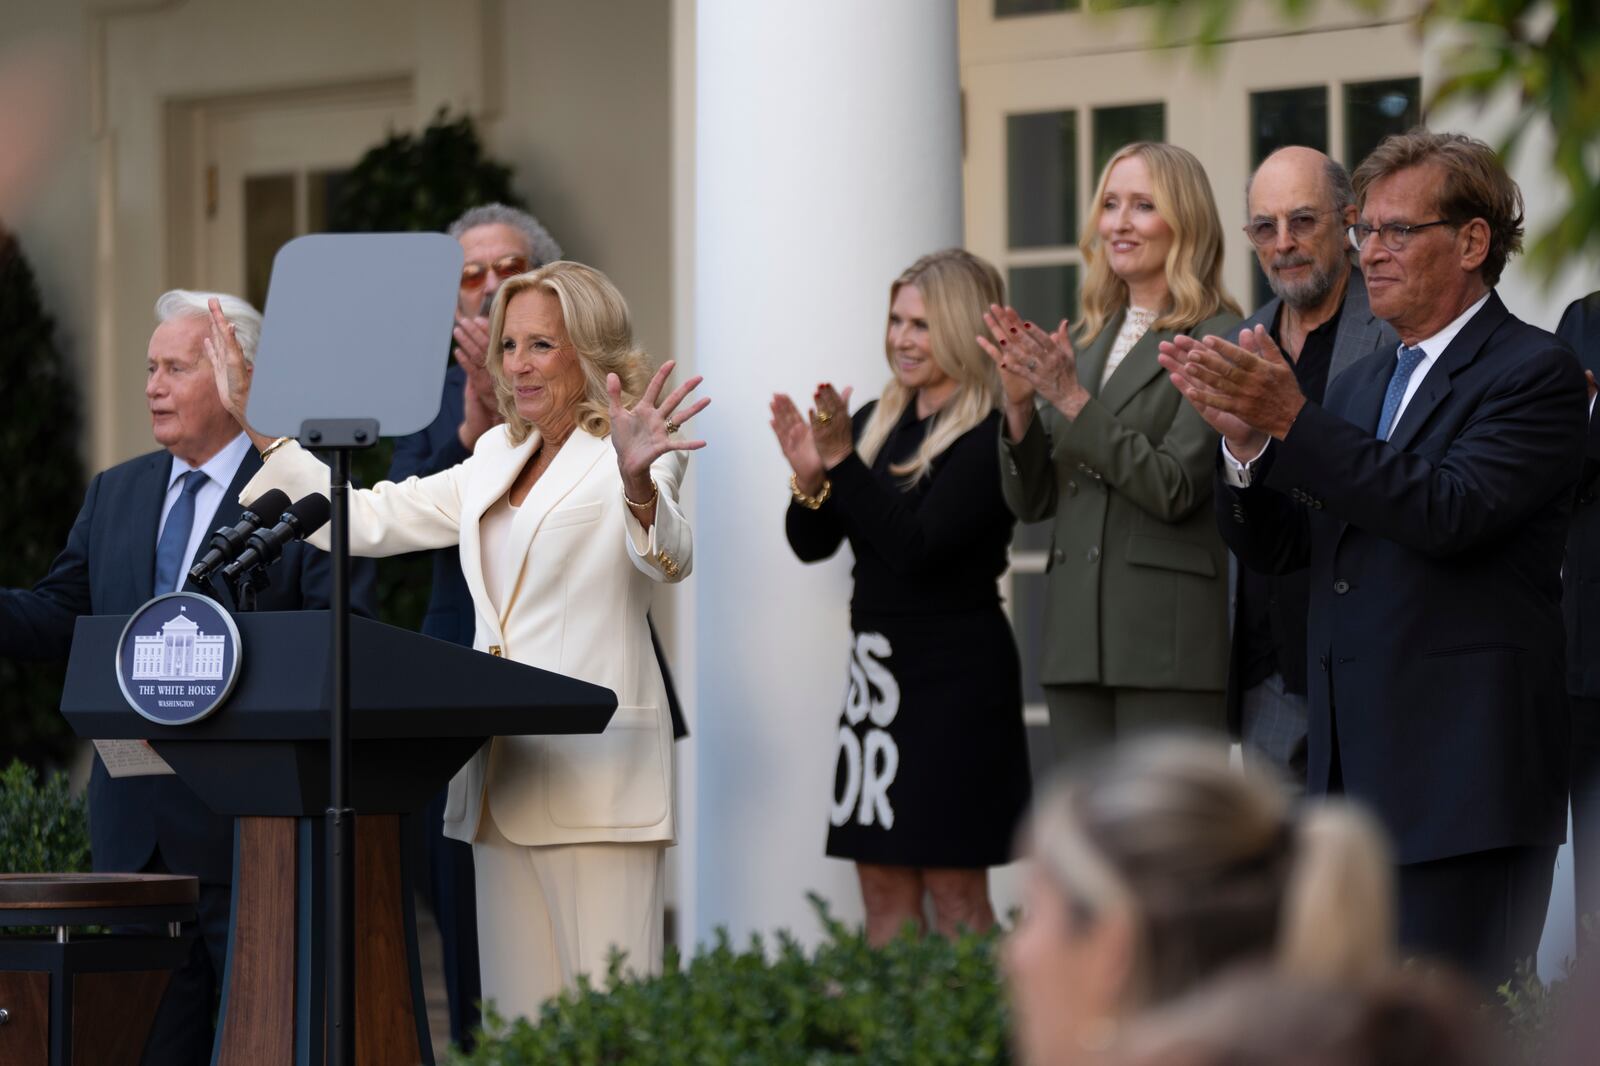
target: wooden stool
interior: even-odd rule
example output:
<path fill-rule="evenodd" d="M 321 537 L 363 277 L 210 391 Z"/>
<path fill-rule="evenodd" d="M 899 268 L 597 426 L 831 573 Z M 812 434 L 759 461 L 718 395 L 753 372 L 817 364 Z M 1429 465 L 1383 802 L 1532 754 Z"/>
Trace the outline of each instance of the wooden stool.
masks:
<path fill-rule="evenodd" d="M 198 881 L 196 877 L 155 874 L 0 874 L 0 927 L 51 927 L 51 933 L 0 936 L 0 1061 L 10 1066 L 137 1066 L 171 972 L 187 962 L 193 937 L 181 931 L 181 923 L 197 917 Z M 122 926 L 138 924 L 167 925 L 168 935 L 93 934 L 72 939 L 73 926 Z"/>

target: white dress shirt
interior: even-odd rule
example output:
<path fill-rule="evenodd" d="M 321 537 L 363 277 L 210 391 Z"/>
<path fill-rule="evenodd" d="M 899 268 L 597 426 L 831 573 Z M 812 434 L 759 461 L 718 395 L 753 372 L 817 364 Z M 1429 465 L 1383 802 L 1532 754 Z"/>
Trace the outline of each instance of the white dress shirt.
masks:
<path fill-rule="evenodd" d="M 1486 304 L 1490 294 L 1486 293 L 1439 332 L 1411 347 L 1420 347 L 1424 354 L 1407 381 L 1406 388 L 1391 423 L 1391 427 L 1398 425 L 1406 408 L 1434 364 L 1464 327 Z M 1270 440 L 1249 462 L 1240 462 L 1228 449 L 1225 441 L 1220 443 L 1224 464 L 1223 471 L 1225 483 L 1233 487 L 1246 488 L 1251 482 L 1255 465 L 1270 444 Z M 1397 362 L 1401 350 L 1406 346 L 1402 341 L 1394 354 Z"/>
<path fill-rule="evenodd" d="M 248 436 L 242 432 L 198 469 L 174 457 L 171 462 L 168 485 L 164 499 L 157 534 L 157 544 L 165 527 L 168 515 L 181 494 L 181 477 L 195 468 L 207 474 L 207 482 L 196 492 L 193 524 L 189 536 L 184 563 L 179 569 L 176 587 L 153 590 L 155 595 L 181 590 L 187 580 L 189 565 L 210 533 L 210 524 L 226 490 L 233 480 L 251 445 Z"/>

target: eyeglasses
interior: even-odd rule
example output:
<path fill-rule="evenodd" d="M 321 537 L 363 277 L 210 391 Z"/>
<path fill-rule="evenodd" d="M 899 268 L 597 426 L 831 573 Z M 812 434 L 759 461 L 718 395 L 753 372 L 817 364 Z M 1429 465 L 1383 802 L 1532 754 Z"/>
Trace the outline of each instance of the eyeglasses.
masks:
<path fill-rule="evenodd" d="M 1290 237 L 1296 241 L 1305 241 L 1316 233 L 1322 217 L 1334 212 L 1330 209 L 1321 211 L 1304 210 L 1293 213 L 1284 220 Z M 1243 227 L 1244 232 L 1254 245 L 1266 248 L 1276 240 L 1279 232 L 1279 220 L 1275 218 L 1255 218 Z"/>
<path fill-rule="evenodd" d="M 463 289 L 476 289 L 485 284 L 488 271 L 493 270 L 496 275 L 503 278 L 527 272 L 531 265 L 528 257 L 517 255 L 507 255 L 488 263 L 477 261 L 466 262 L 463 266 L 459 285 Z"/>
<path fill-rule="evenodd" d="M 1357 223 L 1348 227 L 1347 231 L 1351 244 L 1358 252 L 1363 250 L 1371 237 L 1376 234 L 1384 248 L 1392 252 L 1403 251 L 1417 232 L 1431 227 L 1443 225 L 1455 225 L 1451 221 L 1442 219 L 1419 224 L 1387 223 L 1375 227 L 1365 223 Z"/>

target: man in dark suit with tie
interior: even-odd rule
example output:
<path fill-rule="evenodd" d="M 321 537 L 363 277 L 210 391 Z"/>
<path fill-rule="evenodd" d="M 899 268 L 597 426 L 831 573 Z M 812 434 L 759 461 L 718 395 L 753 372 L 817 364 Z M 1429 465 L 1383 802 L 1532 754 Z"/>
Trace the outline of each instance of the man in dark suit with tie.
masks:
<path fill-rule="evenodd" d="M 1357 219 L 1350 177 L 1341 165 L 1316 149 L 1291 145 L 1269 155 L 1252 176 L 1246 192 L 1249 222 L 1244 226 L 1274 296 L 1242 325 L 1247 331 L 1261 324 L 1291 365 L 1302 393 L 1312 402 L 1322 402 L 1328 384 L 1361 359 L 1377 351 L 1394 351 L 1395 332 L 1370 310 L 1363 277 L 1354 267 L 1345 229 Z M 1268 768 L 1295 789 L 1304 789 L 1307 771 L 1306 624 L 1310 593 L 1306 570 L 1280 575 L 1260 574 L 1233 561 L 1231 609 L 1232 635 L 1227 701 L 1230 731 L 1240 740 L 1246 761 Z M 1219 514 L 1227 510 L 1226 495 L 1213 495 Z"/>
<path fill-rule="evenodd" d="M 1600 505 L 1600 422 L 1593 417 L 1594 375 L 1600 372 L 1600 291 L 1573 302 L 1564 312 L 1556 334 L 1574 348 L 1588 376 L 1591 402 L 1583 471 L 1576 498 L 1563 569 L 1563 606 L 1567 624 L 1567 688 L 1571 697 L 1572 751 L 1571 811 L 1573 830 L 1574 891 L 1577 915 L 1600 915 Z"/>
<path fill-rule="evenodd" d="M 1177 386 L 1224 437 L 1217 487 L 1228 499 L 1221 530 L 1243 564 L 1270 573 L 1309 565 L 1310 792 L 1347 792 L 1375 809 L 1394 839 L 1399 865 L 1401 939 L 1406 950 L 1454 962 L 1492 988 L 1538 948 L 1558 844 L 1564 839 L 1569 746 L 1559 565 L 1583 453 L 1585 388 L 1578 362 L 1558 339 L 1511 316 L 1492 288 L 1521 241 L 1522 197 L 1491 148 L 1467 137 L 1417 130 L 1386 139 L 1353 175 L 1360 218 L 1351 228 L 1374 312 L 1397 330 L 1400 348 L 1365 359 L 1329 387 L 1325 404 L 1308 402 L 1266 331 L 1168 346 L 1162 357 Z"/>
<path fill-rule="evenodd" d="M 238 424 L 224 410 L 202 342 L 209 332 L 208 296 L 217 295 L 248 358 L 253 358 L 262 318 L 246 301 L 226 295 L 172 291 L 157 300 L 158 325 L 148 345 L 146 400 L 159 450 L 104 471 L 91 480 L 82 509 L 49 573 L 31 589 L 0 589 L 0 655 L 65 659 L 79 615 L 129 613 L 154 596 L 195 587 L 186 574 L 207 546 L 211 530 L 241 521 L 240 492 L 262 463 Z M 173 975 L 145 1049 L 144 1061 L 153 1066 L 203 1066 L 211 1061 L 213 1015 L 224 972 L 233 857 L 233 819 L 213 813 L 174 775 L 111 778 L 97 756 L 90 776 L 88 802 L 93 861 L 96 871 L 173 872 L 200 878 L 199 933 L 187 966 Z M 258 610 L 325 609 L 331 596 L 329 556 L 303 543 L 292 543 L 271 570 L 271 585 L 259 595 Z M 369 561 L 352 561 L 352 605 L 370 614 L 374 569 Z"/>

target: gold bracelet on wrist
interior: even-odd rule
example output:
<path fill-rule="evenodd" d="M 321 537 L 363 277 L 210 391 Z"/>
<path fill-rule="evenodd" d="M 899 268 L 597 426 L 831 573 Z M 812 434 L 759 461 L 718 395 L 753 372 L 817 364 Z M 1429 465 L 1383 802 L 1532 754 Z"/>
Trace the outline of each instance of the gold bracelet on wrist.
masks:
<path fill-rule="evenodd" d="M 799 488 L 797 474 L 791 474 L 789 484 L 795 501 L 807 509 L 816 510 L 831 497 L 831 481 L 825 478 L 821 488 L 815 496 L 807 495 Z"/>
<path fill-rule="evenodd" d="M 261 457 L 264 463 L 275 452 L 295 438 L 287 436 L 280 436 L 273 441 L 265 448 L 261 452 Z"/>
<path fill-rule="evenodd" d="M 652 477 L 651 482 L 651 493 L 645 501 L 635 502 L 629 498 L 625 486 L 623 492 L 625 503 L 631 508 L 641 511 L 647 510 L 656 503 L 659 495 L 657 485 Z"/>

